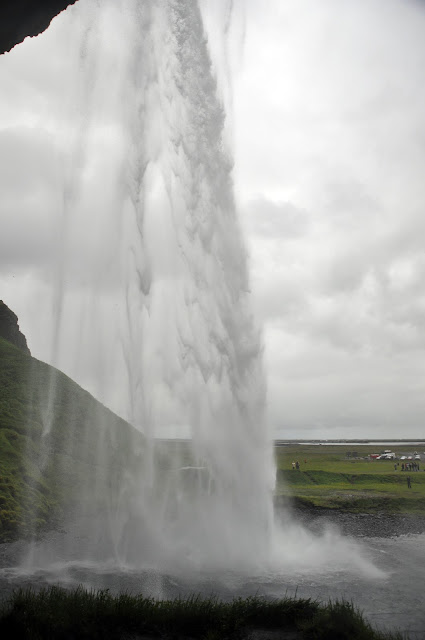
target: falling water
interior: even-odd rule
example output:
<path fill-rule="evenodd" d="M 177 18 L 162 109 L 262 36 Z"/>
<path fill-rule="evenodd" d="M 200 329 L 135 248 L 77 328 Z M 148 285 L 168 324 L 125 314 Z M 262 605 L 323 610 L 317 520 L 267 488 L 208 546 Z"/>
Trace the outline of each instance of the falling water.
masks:
<path fill-rule="evenodd" d="M 232 159 L 226 143 L 224 110 L 218 96 L 199 7 L 195 0 L 158 0 L 146 3 L 133 0 L 81 0 L 67 15 L 67 75 L 62 91 L 69 96 L 64 128 L 55 134 L 62 137 L 67 153 L 62 173 L 63 199 L 55 274 L 55 325 L 51 360 L 89 388 L 146 436 L 138 471 L 128 475 L 106 519 L 85 512 L 86 534 L 95 539 L 96 554 L 104 559 L 113 555 L 124 565 L 177 559 L 205 566 L 239 566 L 247 562 L 259 562 L 268 549 L 272 523 L 271 493 L 274 473 L 271 446 L 264 420 L 264 385 L 260 338 L 250 311 L 246 253 L 236 213 L 232 180 Z M 175 436 L 190 437 L 190 455 L 170 457 L 159 470 L 155 464 L 156 438 L 171 430 Z M 99 464 L 104 457 L 101 441 L 93 454 L 93 464 Z"/>
<path fill-rule="evenodd" d="M 271 443 L 264 418 L 265 391 L 260 337 L 250 312 L 246 256 L 234 205 L 231 156 L 226 140 L 227 124 L 212 68 L 197 0 L 81 0 L 58 17 L 41 37 L 26 41 L 9 55 L 18 104 L 5 111 L 18 128 L 9 132 L 11 143 L 26 139 L 38 162 L 31 170 L 22 152 L 17 183 L 35 186 L 22 205 L 34 212 L 50 210 L 55 243 L 42 241 L 54 286 L 36 289 L 44 300 L 54 291 L 52 307 L 37 303 L 40 333 L 51 337 L 51 354 L 39 353 L 133 425 L 120 420 L 48 366 L 36 366 L 37 384 L 31 385 L 36 416 L 28 440 L 28 501 L 22 506 L 36 532 L 48 519 L 56 485 L 67 494 L 60 529 L 22 547 L 24 556 L 15 567 L 0 572 L 0 589 L 45 581 L 139 591 L 161 597 L 199 588 L 210 593 L 224 586 L 239 594 L 256 593 L 260 587 L 271 595 L 283 595 L 289 586 L 309 585 L 314 572 L 320 594 L 324 574 L 334 586 L 360 577 L 359 590 L 371 579 L 386 580 L 361 547 L 330 529 L 314 535 L 287 513 L 274 522 L 272 504 L 274 469 Z M 1 59 L 2 80 L 8 88 L 7 63 Z M 165 434 L 188 440 L 163 443 Z M 229 13 L 224 12 L 224 36 L 228 33 Z"/>

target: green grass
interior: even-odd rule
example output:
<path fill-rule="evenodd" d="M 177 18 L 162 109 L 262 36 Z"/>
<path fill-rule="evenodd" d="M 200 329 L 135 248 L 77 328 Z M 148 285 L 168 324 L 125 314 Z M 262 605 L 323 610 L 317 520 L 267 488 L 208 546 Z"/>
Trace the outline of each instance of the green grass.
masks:
<path fill-rule="evenodd" d="M 65 508 L 68 512 L 83 502 L 91 500 L 93 508 L 102 508 L 102 500 L 110 500 L 113 493 L 119 491 L 120 480 L 131 464 L 139 464 L 144 445 L 142 436 L 128 424 L 116 416 L 60 371 L 24 353 L 0 337 L 0 542 L 28 536 L 59 525 Z M 101 439 L 105 454 L 98 464 L 96 453 Z"/>
<path fill-rule="evenodd" d="M 114 597 L 107 591 L 87 591 L 80 587 L 71 592 L 54 586 L 36 593 L 30 590 L 18 590 L 4 603 L 0 612 L 0 636 L 37 640 L 80 638 L 93 640 L 104 638 L 111 640 L 122 638 L 202 638 L 206 640 L 242 639 L 248 636 L 250 630 L 258 629 L 295 630 L 301 640 L 401 640 L 401 634 L 375 631 L 351 603 L 340 601 L 322 605 L 310 599 L 300 599 L 288 598 L 270 601 L 258 597 L 238 598 L 230 602 L 223 602 L 213 597 L 205 599 L 198 596 L 182 599 L 160 601 L 138 595 L 122 594 Z"/>
<path fill-rule="evenodd" d="M 376 512 L 425 515 L 425 463 L 419 472 L 403 472 L 400 465 L 395 472 L 393 461 L 364 459 L 371 453 L 375 452 L 370 445 L 360 445 L 355 447 L 359 455 L 359 459 L 346 458 L 346 448 L 342 446 L 328 445 L 302 445 L 298 444 L 275 448 L 277 471 L 276 494 L 284 496 L 291 496 L 302 503 L 320 507 L 335 508 L 353 512 L 378 513 Z M 300 470 L 292 471 L 292 460 L 300 462 Z M 411 477 L 412 488 L 407 487 L 407 474 Z"/>

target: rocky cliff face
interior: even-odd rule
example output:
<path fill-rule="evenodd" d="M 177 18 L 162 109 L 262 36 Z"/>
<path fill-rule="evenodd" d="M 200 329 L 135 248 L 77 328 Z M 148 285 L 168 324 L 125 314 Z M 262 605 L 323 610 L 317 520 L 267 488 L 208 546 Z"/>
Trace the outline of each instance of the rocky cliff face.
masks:
<path fill-rule="evenodd" d="M 47 29 L 52 19 L 70 5 L 75 3 L 77 0 L 1 0 L 0 5 L 0 53 L 5 53 L 24 40 L 26 36 L 35 36 Z"/>
<path fill-rule="evenodd" d="M 20 331 L 16 314 L 8 308 L 6 304 L 0 299 L 0 337 L 3 338 L 29 355 L 31 355 L 27 343 L 25 336 Z"/>

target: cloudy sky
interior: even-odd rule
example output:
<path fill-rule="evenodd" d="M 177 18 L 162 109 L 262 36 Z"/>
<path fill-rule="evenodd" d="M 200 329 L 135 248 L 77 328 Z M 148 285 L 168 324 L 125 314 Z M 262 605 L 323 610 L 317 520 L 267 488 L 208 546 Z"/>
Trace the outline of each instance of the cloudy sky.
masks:
<path fill-rule="evenodd" d="M 250 254 L 253 305 L 263 329 L 268 387 L 269 418 L 277 436 L 306 438 L 361 437 L 423 437 L 425 420 L 425 81 L 425 3 L 418 0 L 250 0 L 237 7 L 227 40 L 228 62 L 216 62 L 233 90 L 227 100 L 235 153 L 235 183 L 237 200 Z M 0 59 L 0 88 L 4 98 L 0 103 L 0 296 L 18 315 L 35 357 L 50 359 L 48 321 L 42 309 L 49 296 L 46 274 L 55 242 L 54 216 L 63 195 L 50 185 L 60 183 L 55 155 L 54 120 L 48 134 L 40 125 L 56 98 L 50 91 L 59 75 L 69 70 L 52 58 L 49 64 L 31 40 Z M 223 51 L 223 38 L 215 35 L 213 19 L 210 34 L 214 51 Z M 56 35 L 47 33 L 41 36 L 53 51 Z M 22 170 L 27 177 L 22 185 Z"/>

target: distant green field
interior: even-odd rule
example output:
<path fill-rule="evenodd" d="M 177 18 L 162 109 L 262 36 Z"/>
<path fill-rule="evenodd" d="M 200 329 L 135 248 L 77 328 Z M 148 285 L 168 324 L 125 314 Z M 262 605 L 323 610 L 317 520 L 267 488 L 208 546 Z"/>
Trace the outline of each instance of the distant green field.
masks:
<path fill-rule="evenodd" d="M 296 444 L 275 447 L 277 472 L 276 495 L 291 496 L 303 503 L 323 507 L 341 509 L 353 512 L 378 513 L 405 513 L 425 515 L 425 457 L 422 450 L 422 460 L 419 464 L 420 471 L 412 472 L 401 471 L 401 461 L 395 471 L 394 465 L 396 461 L 367 459 L 369 455 L 380 451 L 369 445 L 355 445 L 358 458 L 352 459 L 345 455 L 354 447 L 331 445 L 305 445 Z M 299 461 L 300 471 L 292 470 L 292 461 Z M 411 489 L 407 485 L 407 476 L 411 477 Z M 403 446 L 400 453 L 407 447 Z M 396 447 L 394 453 L 399 453 Z"/>

